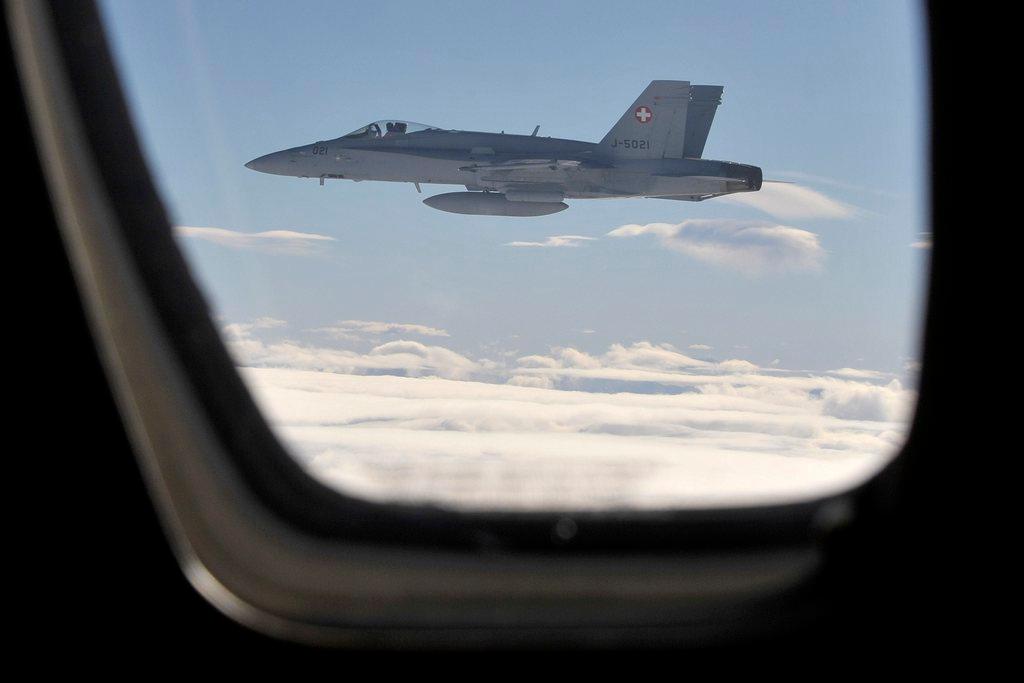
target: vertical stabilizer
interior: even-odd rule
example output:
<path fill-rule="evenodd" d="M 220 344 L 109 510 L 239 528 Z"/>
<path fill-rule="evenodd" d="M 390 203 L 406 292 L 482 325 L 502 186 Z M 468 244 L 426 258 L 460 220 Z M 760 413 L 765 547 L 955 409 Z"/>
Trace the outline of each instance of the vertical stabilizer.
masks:
<path fill-rule="evenodd" d="M 668 156 L 667 151 L 682 157 L 686 143 L 685 131 L 690 93 L 690 82 L 684 81 L 655 80 L 649 85 L 602 140 L 600 144 L 612 156 L 635 159 L 655 159 Z"/>

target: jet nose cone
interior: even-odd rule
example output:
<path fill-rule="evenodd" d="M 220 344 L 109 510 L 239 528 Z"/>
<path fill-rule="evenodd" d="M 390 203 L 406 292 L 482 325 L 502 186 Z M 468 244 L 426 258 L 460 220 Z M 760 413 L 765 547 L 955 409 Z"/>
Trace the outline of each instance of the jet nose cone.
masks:
<path fill-rule="evenodd" d="M 288 150 L 263 155 L 254 159 L 245 164 L 246 168 L 263 173 L 278 174 L 287 174 L 288 170 L 287 167 L 290 157 Z"/>
<path fill-rule="evenodd" d="M 254 159 L 246 163 L 245 167 L 251 170 L 262 172 L 269 172 L 273 154 L 268 154 Z"/>
<path fill-rule="evenodd" d="M 252 160 L 245 164 L 247 169 L 269 174 L 291 176 L 300 175 L 306 171 L 299 162 L 300 158 L 296 148 L 270 153 Z"/>

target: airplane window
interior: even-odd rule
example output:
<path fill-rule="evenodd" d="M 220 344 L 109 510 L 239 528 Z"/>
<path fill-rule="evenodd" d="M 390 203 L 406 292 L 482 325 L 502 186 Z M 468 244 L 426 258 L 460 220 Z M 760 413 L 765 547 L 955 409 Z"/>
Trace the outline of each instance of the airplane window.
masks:
<path fill-rule="evenodd" d="M 924 276 L 929 260 L 923 26 L 916 3 L 882 1 L 785 5 L 651 2 L 623 12 L 580 1 L 509 8 L 465 4 L 456 12 L 410 2 L 392 10 L 403 21 L 355 22 L 333 3 L 246 3 L 145 3 L 105 0 L 100 4 L 134 119 L 182 249 L 202 286 L 240 373 L 281 441 L 312 476 L 358 498 L 477 510 L 690 508 L 803 500 L 849 488 L 869 478 L 898 453 L 915 407 Z M 391 118 L 356 126 L 386 112 L 446 123 L 446 129 Z"/>

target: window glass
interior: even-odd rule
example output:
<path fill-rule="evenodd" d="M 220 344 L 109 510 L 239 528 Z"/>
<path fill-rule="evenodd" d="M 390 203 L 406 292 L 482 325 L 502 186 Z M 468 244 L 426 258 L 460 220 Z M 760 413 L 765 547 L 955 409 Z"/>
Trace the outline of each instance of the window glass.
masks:
<path fill-rule="evenodd" d="M 922 18 L 916 2 L 684 4 L 658 0 L 634 6 L 570 2 L 387 4 L 359 17 L 335 2 L 146 2 L 103 0 L 101 6 L 139 134 L 183 250 L 204 290 L 237 367 L 282 442 L 312 475 L 349 494 L 380 501 L 425 502 L 459 509 L 640 508 L 757 504 L 805 499 L 850 487 L 877 472 L 903 444 L 916 399 L 923 277 L 929 256 Z M 443 129 L 392 118 L 363 123 L 387 112 L 445 124 Z"/>

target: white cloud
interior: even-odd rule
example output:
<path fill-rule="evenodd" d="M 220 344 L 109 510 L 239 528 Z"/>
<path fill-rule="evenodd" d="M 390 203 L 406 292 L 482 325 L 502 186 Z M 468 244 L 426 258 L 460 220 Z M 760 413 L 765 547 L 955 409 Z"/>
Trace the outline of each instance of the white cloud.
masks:
<path fill-rule="evenodd" d="M 692 350 L 703 351 L 709 351 L 713 349 L 713 347 L 709 345 L 703 344 L 691 344 L 687 347 Z"/>
<path fill-rule="evenodd" d="M 349 375 L 281 369 L 249 368 L 242 372 L 270 420 L 302 464 L 317 477 L 348 493 L 376 500 L 432 503 L 459 508 L 640 508 L 767 503 L 826 494 L 854 485 L 877 469 L 902 440 L 903 425 L 876 421 L 880 396 L 850 396 L 826 406 L 811 399 L 789 405 L 764 397 L 712 393 L 657 394 L 564 391 L 520 377 L 503 384 L 386 376 Z"/>
<path fill-rule="evenodd" d="M 698 360 L 680 353 L 669 344 L 654 344 L 643 340 L 627 347 L 621 344 L 613 344 L 603 356 L 601 365 L 606 367 L 627 368 L 649 368 L 667 370 L 677 370 L 687 368 L 701 368 L 710 366 L 710 362 Z"/>
<path fill-rule="evenodd" d="M 367 355 L 348 350 L 309 346 L 290 341 L 265 344 L 257 340 L 248 339 L 228 344 L 239 365 L 299 368 L 348 374 L 383 373 L 411 376 L 434 376 L 457 379 L 467 378 L 484 370 L 484 366 L 444 347 L 430 346 L 413 341 L 397 341 L 375 346 Z"/>
<path fill-rule="evenodd" d="M 898 380 L 893 380 L 890 384 L 883 387 L 869 385 L 847 386 L 831 391 L 824 399 L 823 412 L 827 415 L 849 420 L 861 420 L 884 421 L 901 408 L 899 403 L 902 386 Z"/>
<path fill-rule="evenodd" d="M 853 217 L 856 213 L 856 209 L 822 193 L 800 185 L 788 183 L 777 183 L 765 182 L 759 191 L 738 193 L 724 196 L 722 200 L 751 207 L 782 219 L 808 219 L 812 218 L 845 219 Z"/>
<path fill-rule="evenodd" d="M 254 395 L 283 439 L 303 465 L 317 477 L 349 493 L 376 500 L 432 503 L 461 508 L 596 508 L 750 504 L 806 498 L 846 488 L 871 475 L 901 443 L 914 396 L 897 381 L 882 385 L 857 378 L 762 371 L 742 358 L 715 363 L 690 358 L 667 344 L 640 342 L 612 345 L 599 354 L 565 346 L 518 358 L 510 368 L 441 348 L 403 339 L 382 344 L 365 353 L 286 342 L 265 343 L 255 338 L 264 327 L 250 322 L 232 328 L 240 333 L 228 342 Z"/>
<path fill-rule="evenodd" d="M 175 231 L 179 237 L 205 241 L 234 249 L 250 249 L 274 253 L 303 254 L 312 253 L 335 238 L 324 235 L 284 230 L 277 230 L 254 233 L 246 233 L 222 228 L 206 227 L 176 226 Z"/>
<path fill-rule="evenodd" d="M 516 241 L 507 243 L 503 246 L 516 247 L 558 248 L 561 247 L 577 247 L 587 241 L 595 240 L 597 238 L 575 235 L 548 236 L 544 242 Z"/>
<path fill-rule="evenodd" d="M 678 224 L 654 223 L 643 225 L 624 225 L 609 232 L 607 236 L 621 238 L 649 235 L 655 236 L 662 246 L 714 265 L 725 267 L 748 274 L 819 269 L 826 255 L 815 234 L 798 228 L 762 222 L 723 220 L 691 219 Z"/>
<path fill-rule="evenodd" d="M 352 339 L 364 336 L 373 336 L 391 333 L 438 337 L 446 337 L 450 336 L 446 330 L 419 324 L 403 323 L 393 323 L 377 321 L 349 320 L 343 320 L 331 326 L 316 329 L 315 331 L 324 333 L 338 339 Z"/>
<path fill-rule="evenodd" d="M 281 367 L 350 374 L 388 374 L 417 377 L 430 376 L 463 379 L 488 372 L 493 365 L 485 361 L 475 361 L 444 347 L 427 345 L 416 341 L 404 340 L 393 341 L 375 346 L 367 353 L 360 353 L 352 350 L 314 346 L 290 340 L 267 342 L 255 337 L 252 332 L 271 326 L 252 323 L 235 323 L 223 327 L 226 344 L 237 365 L 257 367 Z"/>
<path fill-rule="evenodd" d="M 722 371 L 735 374 L 750 373 L 755 373 L 759 370 L 758 366 L 748 361 L 740 359 L 728 359 L 717 364 L 717 368 Z"/>
<path fill-rule="evenodd" d="M 931 237 L 926 235 L 920 239 L 910 244 L 911 248 L 923 250 L 927 250 L 932 248 L 933 244 Z"/>
<path fill-rule="evenodd" d="M 842 368 L 828 371 L 828 374 L 843 377 L 859 379 L 882 379 L 892 376 L 888 373 L 872 370 L 852 368 Z"/>

